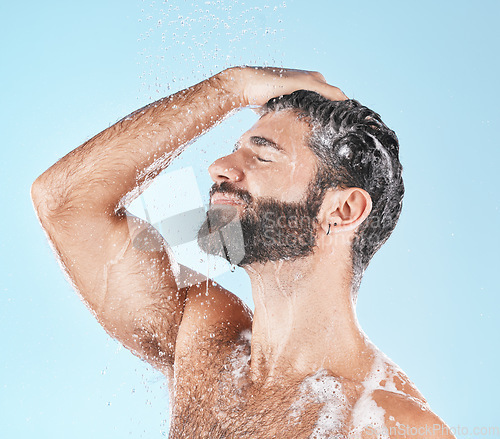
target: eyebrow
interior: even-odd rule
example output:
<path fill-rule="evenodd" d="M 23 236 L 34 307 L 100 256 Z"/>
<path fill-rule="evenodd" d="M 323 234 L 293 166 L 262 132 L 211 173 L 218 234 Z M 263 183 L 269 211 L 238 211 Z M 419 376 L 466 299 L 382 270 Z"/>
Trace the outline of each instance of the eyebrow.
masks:
<path fill-rule="evenodd" d="M 274 149 L 281 153 L 287 154 L 286 153 L 286 151 L 279 145 L 273 141 L 264 137 L 260 136 L 251 136 L 249 140 L 254 146 L 263 147 L 269 147 Z M 238 140 L 235 145 L 232 152 L 236 152 L 240 147 L 242 143 Z"/>
<path fill-rule="evenodd" d="M 283 148 L 276 143 L 264 137 L 258 136 L 250 136 L 250 141 L 253 145 L 258 146 L 269 147 L 274 149 L 282 153 L 284 153 L 285 152 Z"/>

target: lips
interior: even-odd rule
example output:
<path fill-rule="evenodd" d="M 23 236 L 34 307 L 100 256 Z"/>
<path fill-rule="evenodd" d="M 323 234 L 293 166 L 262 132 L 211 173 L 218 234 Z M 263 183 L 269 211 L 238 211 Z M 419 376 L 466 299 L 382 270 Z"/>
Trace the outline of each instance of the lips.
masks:
<path fill-rule="evenodd" d="M 228 194 L 220 193 L 216 193 L 212 196 L 211 200 L 211 204 L 225 204 L 240 205 L 244 205 L 244 202 L 240 199 L 234 196 Z"/>

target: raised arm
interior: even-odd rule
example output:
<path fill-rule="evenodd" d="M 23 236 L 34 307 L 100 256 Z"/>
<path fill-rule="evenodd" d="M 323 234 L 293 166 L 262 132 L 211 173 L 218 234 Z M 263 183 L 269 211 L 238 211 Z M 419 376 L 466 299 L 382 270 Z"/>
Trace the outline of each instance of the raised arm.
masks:
<path fill-rule="evenodd" d="M 130 219 L 125 210 L 126 204 L 139 194 L 147 182 L 164 170 L 189 142 L 216 124 L 232 111 L 248 105 L 261 105 L 272 97 L 302 88 L 319 89 L 334 93 L 339 90 L 327 85 L 321 75 L 315 73 L 255 68 L 233 68 L 169 97 L 157 101 L 133 113 L 91 139 L 65 156 L 40 176 L 32 185 L 32 197 L 37 214 L 62 265 L 75 287 L 107 332 L 138 355 L 160 368 L 171 366 L 173 362 L 176 337 L 186 309 L 201 306 L 208 301 L 189 300 L 190 294 L 200 294 L 177 286 L 174 274 L 176 267 L 162 238 L 150 225 L 139 219 Z M 237 298 L 222 290 L 211 287 L 212 303 L 225 308 L 224 318 L 236 326 L 248 325 L 251 317 Z M 146 252 L 131 245 L 139 234 L 156 242 L 156 250 Z M 209 321 L 222 318 L 217 312 L 217 306 L 212 306 Z M 192 317 L 187 324 L 193 325 Z"/>

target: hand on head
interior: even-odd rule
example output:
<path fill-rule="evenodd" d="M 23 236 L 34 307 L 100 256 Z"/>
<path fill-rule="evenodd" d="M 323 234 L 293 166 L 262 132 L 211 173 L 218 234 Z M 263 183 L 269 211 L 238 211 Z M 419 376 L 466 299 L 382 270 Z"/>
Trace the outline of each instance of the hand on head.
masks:
<path fill-rule="evenodd" d="M 291 93 L 297 90 L 309 90 L 314 91 L 333 101 L 346 100 L 347 96 L 338 88 L 327 83 L 322 74 L 318 72 L 293 69 L 288 69 L 272 67 L 235 67 L 226 70 L 217 75 L 224 88 L 237 96 L 242 107 L 251 106 L 262 106 L 270 99 L 274 97 Z"/>

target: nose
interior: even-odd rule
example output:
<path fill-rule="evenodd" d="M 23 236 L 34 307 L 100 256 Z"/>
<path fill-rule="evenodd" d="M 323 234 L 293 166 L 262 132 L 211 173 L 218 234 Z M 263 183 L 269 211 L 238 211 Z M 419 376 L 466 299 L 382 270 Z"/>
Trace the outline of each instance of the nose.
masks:
<path fill-rule="evenodd" d="M 224 181 L 235 182 L 240 182 L 243 178 L 244 174 L 241 168 L 237 163 L 232 153 L 230 155 L 222 157 L 218 159 L 211 164 L 208 169 L 210 175 L 213 181 L 217 183 L 220 183 Z"/>

